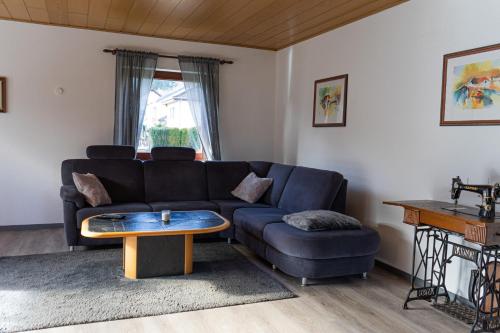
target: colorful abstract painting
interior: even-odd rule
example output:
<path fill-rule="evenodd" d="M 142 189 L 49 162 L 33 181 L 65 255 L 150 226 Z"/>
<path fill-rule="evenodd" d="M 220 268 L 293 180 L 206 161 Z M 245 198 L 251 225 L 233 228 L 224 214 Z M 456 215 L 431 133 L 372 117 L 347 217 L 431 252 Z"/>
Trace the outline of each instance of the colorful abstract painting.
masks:
<path fill-rule="evenodd" d="M 346 125 L 347 88 L 348 75 L 346 74 L 330 78 L 315 81 L 313 119 L 313 127 L 344 126 Z"/>
<path fill-rule="evenodd" d="M 444 62 L 442 103 L 441 110 L 441 125 L 487 125 L 500 124 L 500 45 L 495 45 L 482 48 L 445 55 Z"/>

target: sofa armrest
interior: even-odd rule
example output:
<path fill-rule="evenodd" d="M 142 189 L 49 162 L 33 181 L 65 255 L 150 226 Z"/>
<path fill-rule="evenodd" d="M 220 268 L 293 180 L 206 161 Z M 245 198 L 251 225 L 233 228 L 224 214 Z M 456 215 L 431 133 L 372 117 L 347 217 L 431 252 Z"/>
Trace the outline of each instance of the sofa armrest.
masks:
<path fill-rule="evenodd" d="M 63 185 L 60 189 L 60 196 L 63 201 L 73 202 L 76 206 L 78 209 L 82 208 L 86 206 L 86 201 L 84 196 L 77 189 L 74 185 Z"/>

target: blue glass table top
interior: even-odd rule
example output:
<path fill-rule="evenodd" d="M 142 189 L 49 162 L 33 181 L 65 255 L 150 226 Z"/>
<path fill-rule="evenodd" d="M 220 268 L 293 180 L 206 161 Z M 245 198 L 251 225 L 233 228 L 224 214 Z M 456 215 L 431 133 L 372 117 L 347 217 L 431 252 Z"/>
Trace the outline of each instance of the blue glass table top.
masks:
<path fill-rule="evenodd" d="M 210 211 L 172 211 L 170 221 L 166 222 L 162 221 L 161 216 L 161 212 L 149 212 L 133 213 L 105 214 L 92 217 L 88 219 L 87 229 L 90 233 L 109 234 L 115 233 L 142 232 L 146 233 L 151 232 L 167 232 L 185 231 L 187 232 L 222 227 L 225 225 L 229 226 L 228 222 L 217 214 Z M 109 219 L 110 216 L 123 217 L 122 219 Z"/>

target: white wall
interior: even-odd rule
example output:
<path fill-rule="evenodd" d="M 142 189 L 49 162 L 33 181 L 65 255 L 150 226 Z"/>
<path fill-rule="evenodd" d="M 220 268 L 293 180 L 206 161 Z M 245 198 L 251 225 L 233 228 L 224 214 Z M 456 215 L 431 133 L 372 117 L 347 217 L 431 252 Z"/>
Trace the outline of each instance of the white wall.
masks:
<path fill-rule="evenodd" d="M 0 171 L 0 225 L 14 225 L 62 222 L 62 205 L 59 195 L 61 160 L 83 157 L 88 144 L 112 144 L 114 101 L 114 56 L 101 52 L 105 48 L 124 48 L 150 50 L 162 53 L 210 56 L 235 60 L 234 64 L 221 66 L 220 132 L 224 159 L 271 160 L 273 156 L 272 135 L 273 129 L 275 66 L 275 52 L 200 43 L 195 43 L 21 23 L 0 21 L 0 75 L 8 78 L 8 114 L 0 114 L 0 151 L 3 161 Z M 172 69 L 177 67 L 176 61 L 161 61 L 160 67 Z M 55 87 L 63 87 L 65 92 L 62 96 L 54 95 Z"/>
<path fill-rule="evenodd" d="M 439 121 L 443 54 L 492 44 L 499 43 L 500 2 L 496 0 L 485 0 L 477 4 L 479 10 L 472 9 L 470 0 L 419 0 L 406 3 L 360 21 L 280 51 L 277 56 L 277 88 L 275 130 L 275 159 L 289 163 L 341 171 L 349 181 L 348 213 L 358 217 L 366 224 L 377 228 L 383 238 L 379 259 L 407 272 L 411 271 L 412 228 L 402 224 L 402 209 L 383 205 L 382 200 L 429 199 L 448 200 L 452 176 L 458 175 L 473 182 L 500 181 L 500 127 L 439 127 Z M 349 73 L 347 116 L 347 128 L 312 128 L 313 84 L 314 80 Z M 472 195 L 464 195 L 464 202 L 479 203 L 479 199 Z M 459 274 L 449 274 L 457 285 Z"/>

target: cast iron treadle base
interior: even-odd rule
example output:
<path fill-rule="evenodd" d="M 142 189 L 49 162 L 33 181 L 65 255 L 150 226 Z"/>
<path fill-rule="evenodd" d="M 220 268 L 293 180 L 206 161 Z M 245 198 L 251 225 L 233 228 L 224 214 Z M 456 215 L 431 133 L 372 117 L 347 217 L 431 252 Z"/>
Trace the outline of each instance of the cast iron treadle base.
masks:
<path fill-rule="evenodd" d="M 466 324 L 471 325 L 474 323 L 476 315 L 475 309 L 463 304 L 456 302 L 451 302 L 447 303 L 441 303 L 431 304 L 434 308 L 466 323 Z"/>

